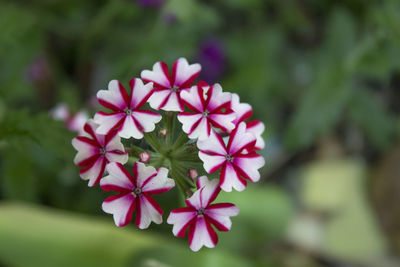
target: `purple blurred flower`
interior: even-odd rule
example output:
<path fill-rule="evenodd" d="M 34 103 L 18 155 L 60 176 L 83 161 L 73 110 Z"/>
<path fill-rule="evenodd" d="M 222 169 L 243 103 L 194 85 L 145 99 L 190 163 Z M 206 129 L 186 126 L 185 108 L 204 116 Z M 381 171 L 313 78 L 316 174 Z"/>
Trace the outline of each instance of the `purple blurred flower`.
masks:
<path fill-rule="evenodd" d="M 176 23 L 177 21 L 177 16 L 172 12 L 166 12 L 163 16 L 163 18 L 164 22 L 165 22 L 170 25 Z"/>
<path fill-rule="evenodd" d="M 31 62 L 31 64 L 27 66 L 26 72 L 27 78 L 29 81 L 34 83 L 41 82 L 48 80 L 50 76 L 50 67 L 47 58 L 44 56 L 39 56 Z"/>
<path fill-rule="evenodd" d="M 213 39 L 206 39 L 200 46 L 197 57 L 197 62 L 202 65 L 202 71 L 200 75 L 201 79 L 206 81 L 209 83 L 213 83 L 217 81 L 223 74 L 225 70 L 226 66 L 226 61 L 225 50 L 222 43 L 217 39 L 211 38 Z"/>
<path fill-rule="evenodd" d="M 162 0 L 139 0 L 135 1 L 141 6 L 146 8 L 150 8 L 152 7 L 157 8 L 161 8 L 164 3 L 164 1 Z"/>

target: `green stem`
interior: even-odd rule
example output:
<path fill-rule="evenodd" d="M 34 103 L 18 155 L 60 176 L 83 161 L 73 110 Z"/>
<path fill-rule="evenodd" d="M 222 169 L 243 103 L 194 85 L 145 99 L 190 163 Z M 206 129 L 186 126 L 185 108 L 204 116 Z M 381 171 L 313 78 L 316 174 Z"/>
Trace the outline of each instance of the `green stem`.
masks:
<path fill-rule="evenodd" d="M 144 137 L 148 144 L 157 152 L 162 153 L 162 149 L 161 144 L 160 144 L 156 135 L 154 132 L 144 133 Z"/>
<path fill-rule="evenodd" d="M 188 139 L 187 135 L 188 134 L 182 133 L 175 142 L 172 147 L 172 151 L 174 151 L 178 149 L 179 148 L 180 148 L 189 141 L 189 137 Z"/>
<path fill-rule="evenodd" d="M 165 114 L 166 121 L 165 123 L 167 132 L 166 141 L 167 146 L 169 147 L 172 145 L 174 132 L 175 117 L 176 117 L 174 113 L 170 111 Z"/>

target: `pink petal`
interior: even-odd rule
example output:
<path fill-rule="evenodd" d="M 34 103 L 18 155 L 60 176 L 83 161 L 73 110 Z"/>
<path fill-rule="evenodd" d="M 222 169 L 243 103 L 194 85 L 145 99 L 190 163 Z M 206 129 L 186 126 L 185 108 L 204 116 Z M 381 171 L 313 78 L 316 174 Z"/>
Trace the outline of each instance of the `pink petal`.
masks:
<path fill-rule="evenodd" d="M 67 123 L 67 127 L 69 130 L 77 132 L 81 134 L 81 132 L 82 134 L 84 129 L 83 128 L 89 117 L 86 111 L 80 111 L 74 115 Z"/>
<path fill-rule="evenodd" d="M 96 133 L 97 130 L 99 126 L 94 120 L 90 119 L 85 123 L 84 128 L 84 132 L 86 133 L 85 135 L 90 138 L 100 147 L 104 145 L 105 137 L 104 135 L 100 135 Z"/>
<path fill-rule="evenodd" d="M 201 70 L 201 68 L 200 64 L 191 64 L 190 66 L 185 58 L 179 58 L 174 64 L 172 70 L 172 80 L 174 81 L 174 85 L 184 88 L 190 86 L 191 82 L 192 84 L 199 74 Z"/>
<path fill-rule="evenodd" d="M 113 132 L 112 134 L 106 136 L 106 144 L 105 148 L 107 152 L 105 156 L 111 162 L 121 162 L 119 163 L 125 164 L 128 160 L 128 155 L 129 154 L 125 153 L 125 149 L 117 132 Z"/>
<path fill-rule="evenodd" d="M 98 183 L 103 175 L 106 163 L 105 157 L 99 156 L 97 160 L 93 162 L 94 163 L 80 170 L 80 177 L 85 180 L 89 180 L 88 186 L 91 187 Z"/>
<path fill-rule="evenodd" d="M 125 113 L 116 113 L 108 114 L 101 111 L 95 114 L 94 119 L 94 121 L 100 126 L 96 129 L 96 133 L 99 134 L 105 135 L 109 133 L 113 130 L 118 128 L 121 124 L 123 121 L 125 117 Z"/>
<path fill-rule="evenodd" d="M 232 223 L 230 219 L 230 216 L 237 216 L 239 212 L 239 209 L 234 205 L 230 203 L 216 203 L 218 204 L 213 204 L 207 207 L 205 211 L 206 216 L 207 216 L 211 223 L 215 225 L 218 230 L 223 231 L 229 231 L 231 227 Z"/>
<path fill-rule="evenodd" d="M 131 192 L 134 188 L 134 184 L 131 176 L 128 171 L 124 168 L 122 164 L 114 162 L 112 163 L 107 164 L 106 168 L 109 175 L 106 176 L 101 179 L 100 184 L 101 188 L 106 191 L 127 192 L 127 191 Z"/>
<path fill-rule="evenodd" d="M 236 125 L 245 120 L 251 117 L 252 113 L 252 108 L 249 104 L 245 103 L 240 103 L 240 100 L 238 95 L 234 93 L 233 95 L 232 93 L 231 108 L 235 113 L 236 114 L 236 118 L 233 123 Z"/>
<path fill-rule="evenodd" d="M 163 212 L 157 202 L 149 196 L 145 194 L 141 194 L 136 200 L 137 200 L 137 207 L 135 224 L 141 229 L 145 229 L 149 227 L 150 223 L 153 222 L 157 224 L 161 224 L 162 222 L 162 216 Z"/>
<path fill-rule="evenodd" d="M 110 109 L 114 111 L 123 111 L 127 106 L 127 93 L 125 89 L 120 82 L 116 80 L 113 80 L 109 82 L 108 86 L 108 90 L 102 90 L 98 91 L 97 96 L 99 103 L 105 107 Z"/>
<path fill-rule="evenodd" d="M 56 120 L 67 121 L 70 116 L 70 112 L 68 106 L 64 103 L 60 103 L 50 111 L 50 115 Z"/>
<path fill-rule="evenodd" d="M 109 162 L 120 162 L 118 163 L 124 164 L 128 162 L 129 157 L 128 153 L 123 152 L 119 150 L 115 150 L 111 151 L 107 151 L 107 154 L 106 152 L 105 156 Z"/>
<path fill-rule="evenodd" d="M 229 113 L 225 114 L 209 114 L 209 116 L 208 117 L 214 127 L 216 127 L 226 132 L 231 132 L 235 127 L 235 123 L 234 125 L 232 121 L 236 118 L 235 117 L 234 113 Z"/>
<path fill-rule="evenodd" d="M 202 115 L 200 114 L 196 114 L 184 112 L 181 113 L 177 115 L 178 120 L 182 123 L 182 130 L 186 133 L 188 134 L 192 132 L 195 125 L 196 126 L 199 122 L 199 121 L 202 117 Z"/>
<path fill-rule="evenodd" d="M 157 175 L 155 176 L 151 176 L 143 182 L 142 187 L 142 192 L 144 192 L 148 194 L 160 194 L 164 192 L 166 192 L 173 188 L 175 186 L 175 182 L 174 180 L 167 177 L 168 171 L 168 169 L 162 167 L 157 170 Z"/>
<path fill-rule="evenodd" d="M 79 166 L 83 166 L 85 165 L 81 162 L 84 161 L 98 154 L 99 149 L 94 141 L 86 137 L 79 136 L 79 137 L 74 138 L 72 141 L 72 145 L 78 152 L 74 159 L 74 164 L 78 165 Z"/>
<path fill-rule="evenodd" d="M 198 113 L 200 113 L 204 111 L 204 106 L 205 102 L 202 95 L 203 94 L 203 90 L 197 86 L 193 86 L 190 90 L 186 90 L 182 91 L 180 95 L 182 100 L 189 108 L 190 109 Z"/>
<path fill-rule="evenodd" d="M 141 73 L 141 78 L 146 82 L 154 82 L 154 85 L 160 87 L 166 88 L 170 88 L 173 86 L 172 85 L 169 80 L 168 67 L 165 62 L 158 62 L 153 65 L 153 67 L 152 71 L 148 70 L 143 70 Z"/>
<path fill-rule="evenodd" d="M 201 151 L 199 151 L 198 156 L 199 154 L 199 158 L 203 161 L 203 166 L 207 173 L 213 173 L 219 169 L 220 169 L 222 165 L 226 162 L 226 160 L 225 156 L 219 155 L 210 155 L 205 153 Z"/>
<path fill-rule="evenodd" d="M 133 116 L 126 116 L 125 119 L 121 125 L 120 129 L 118 131 L 119 136 L 123 138 L 128 139 L 131 137 L 136 138 L 134 139 L 139 139 L 143 138 L 143 134 L 136 123 L 133 118 Z"/>
<path fill-rule="evenodd" d="M 133 109 L 138 109 L 144 105 L 152 94 L 153 87 L 153 83 L 151 82 L 144 85 L 141 79 L 135 78 L 130 81 L 131 91 L 132 89 L 131 96 L 130 107 Z"/>
<path fill-rule="evenodd" d="M 206 208 L 211 202 L 215 200 L 219 193 L 220 192 L 219 181 L 218 179 L 213 179 L 209 181 L 206 176 L 200 176 L 198 180 L 198 185 L 202 185 L 203 190 L 202 190 L 200 195 L 201 207 L 202 207 Z"/>
<path fill-rule="evenodd" d="M 255 153 L 249 153 L 251 154 L 246 154 L 237 156 L 233 158 L 233 163 L 239 170 L 240 174 L 246 178 L 252 180 L 250 181 L 257 182 L 260 178 L 260 174 L 258 170 L 260 168 L 265 165 L 265 161 L 263 157 Z"/>
<path fill-rule="evenodd" d="M 246 187 L 246 181 L 240 177 L 240 176 L 234 168 L 230 162 L 229 162 L 221 169 L 220 178 L 220 188 L 226 192 L 231 192 L 233 188 L 238 191 L 243 191 Z"/>
<path fill-rule="evenodd" d="M 227 151 L 228 149 L 230 155 L 234 155 L 242 150 L 252 146 L 256 143 L 256 139 L 254 135 L 250 132 L 246 132 L 246 124 L 242 121 L 237 127 L 230 135 L 229 142 L 228 141 Z"/>
<path fill-rule="evenodd" d="M 139 110 L 138 111 L 134 111 L 133 110 L 132 115 L 136 121 L 139 125 L 140 128 L 145 132 L 150 132 L 154 131 L 155 127 L 155 124 L 161 121 L 162 117 L 161 115 L 151 111 L 143 110 L 144 111 Z"/>
<path fill-rule="evenodd" d="M 211 112 L 215 110 L 218 110 L 224 107 L 228 107 L 229 104 L 231 100 L 232 96 L 230 93 L 224 92 L 223 93 L 222 88 L 219 84 L 215 84 L 208 90 L 207 95 L 208 95 L 207 100 L 207 110 Z"/>
<path fill-rule="evenodd" d="M 129 193 L 121 194 L 109 197 L 103 202 L 102 207 L 103 211 L 107 213 L 112 214 L 116 225 L 120 227 L 127 225 L 131 221 L 133 212 L 135 208 L 135 199 L 133 195 Z"/>
<path fill-rule="evenodd" d="M 226 155 L 227 151 L 224 143 L 220 135 L 216 133 L 213 131 L 211 131 L 209 138 L 205 140 L 199 140 L 197 141 L 197 145 L 199 149 L 206 153 L 213 154 Z"/>
<path fill-rule="evenodd" d="M 189 241 L 190 247 L 193 251 L 197 251 L 203 246 L 205 246 L 211 248 L 215 247 L 218 241 L 218 237 L 214 230 L 210 224 L 205 218 L 204 216 L 199 216 L 194 224 L 192 224 L 189 230 Z"/>
<path fill-rule="evenodd" d="M 256 140 L 255 149 L 260 150 L 261 150 L 265 147 L 265 143 L 263 138 L 262 137 L 262 133 L 263 133 L 265 129 L 265 124 L 260 121 L 254 120 L 246 123 L 246 130 L 252 133 L 256 138 Z"/>
<path fill-rule="evenodd" d="M 193 220 L 196 216 L 196 212 L 194 209 L 187 207 L 183 207 L 185 208 L 181 208 L 173 210 L 172 210 L 168 217 L 167 222 L 169 224 L 173 224 L 173 229 L 172 231 L 175 236 L 180 237 L 184 237 L 187 228 L 193 221 Z"/>
<path fill-rule="evenodd" d="M 147 166 L 143 163 L 139 162 L 135 162 L 133 169 L 134 167 L 134 169 L 136 185 L 137 187 L 142 188 L 148 178 L 149 179 L 154 177 L 158 174 L 157 173 L 156 169 L 152 166 Z"/>

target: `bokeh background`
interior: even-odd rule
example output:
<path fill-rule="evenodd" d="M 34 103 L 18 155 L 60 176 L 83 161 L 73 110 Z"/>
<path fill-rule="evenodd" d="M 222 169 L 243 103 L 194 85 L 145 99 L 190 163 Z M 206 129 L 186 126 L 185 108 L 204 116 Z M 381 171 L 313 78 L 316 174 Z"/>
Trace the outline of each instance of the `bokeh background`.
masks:
<path fill-rule="evenodd" d="M 400 241 L 400 1 L 326 0 L 169 0 L 117 0 L 113 1 L 77 0 L 4 1 L 0 2 L 0 266 L 281 266 L 285 267 L 356 266 L 399 266 Z M 152 225 L 148 230 L 138 231 L 133 224 L 122 229 L 115 227 L 111 216 L 103 213 L 100 207 L 106 195 L 99 187 L 90 188 L 79 178 L 78 169 L 72 162 L 75 152 L 70 143 L 75 134 L 66 129 L 64 122 L 52 120 L 48 112 L 59 103 L 65 103 L 73 113 L 85 109 L 91 117 L 97 108 L 94 96 L 97 90 L 105 89 L 109 80 L 118 79 L 127 84 L 130 78 L 139 76 L 142 69 L 148 69 L 158 60 L 170 63 L 182 56 L 203 66 L 201 78 L 211 83 L 219 82 L 225 90 L 238 93 L 243 101 L 253 105 L 255 118 L 265 122 L 266 149 L 261 152 L 267 160 L 260 183 L 252 184 L 242 193 L 223 194 L 219 199 L 237 204 L 242 211 L 233 221 L 233 229 L 227 233 L 220 233 L 218 247 L 194 253 L 190 251 L 186 240 L 174 238 L 170 225 Z M 160 200 L 167 210 L 177 207 L 176 197 L 179 191 L 173 190 L 170 197 Z"/>

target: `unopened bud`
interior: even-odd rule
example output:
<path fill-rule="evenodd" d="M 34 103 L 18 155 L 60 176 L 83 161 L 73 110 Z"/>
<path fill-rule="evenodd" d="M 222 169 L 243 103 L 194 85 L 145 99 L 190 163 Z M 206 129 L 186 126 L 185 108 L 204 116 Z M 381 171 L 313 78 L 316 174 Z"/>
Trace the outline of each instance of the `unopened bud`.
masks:
<path fill-rule="evenodd" d="M 148 163 L 150 159 L 150 155 L 149 153 L 145 151 L 145 152 L 140 153 L 139 156 L 140 162 L 144 163 Z"/>
<path fill-rule="evenodd" d="M 165 129 L 161 129 L 160 132 L 160 134 L 165 137 L 167 134 L 167 129 L 163 128 Z"/>
<path fill-rule="evenodd" d="M 198 177 L 198 173 L 196 169 L 189 169 L 188 172 L 189 179 L 190 177 L 193 181 L 194 180 Z"/>

